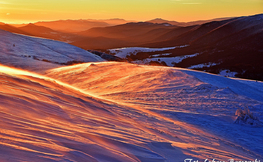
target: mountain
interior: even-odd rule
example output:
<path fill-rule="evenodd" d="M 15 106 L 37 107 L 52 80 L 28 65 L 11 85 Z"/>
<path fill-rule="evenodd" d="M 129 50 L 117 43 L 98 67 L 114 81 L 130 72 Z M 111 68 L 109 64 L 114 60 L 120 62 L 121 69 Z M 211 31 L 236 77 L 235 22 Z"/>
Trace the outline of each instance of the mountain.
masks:
<path fill-rule="evenodd" d="M 35 23 L 35 25 L 42 26 L 56 30 L 64 32 L 72 33 L 74 32 L 78 32 L 82 31 L 87 30 L 94 27 L 103 27 L 110 26 L 108 23 L 99 21 L 87 20 L 58 20 L 58 21 L 40 22 Z"/>
<path fill-rule="evenodd" d="M 100 21 L 105 22 L 111 25 L 112 26 L 124 24 L 132 22 L 135 22 L 133 21 L 128 20 L 128 21 L 124 19 L 116 18 L 112 18 L 114 19 L 110 19 L 96 20 L 91 20 L 94 21 Z"/>
<path fill-rule="evenodd" d="M 184 22 L 171 21 L 162 19 L 161 18 L 157 18 L 152 20 L 146 21 L 147 22 L 160 24 L 164 24 L 165 23 L 177 26 L 187 27 L 188 26 L 199 25 L 210 22 L 215 21 L 221 21 L 229 19 L 231 19 L 231 17 L 227 17 L 229 18 L 218 18 L 207 20 L 200 20 L 196 21 Z"/>
<path fill-rule="evenodd" d="M 234 18 L 221 21 L 214 21 L 200 25 L 176 28 L 156 38 L 163 41 L 156 41 L 153 43 L 140 44 L 138 47 L 160 48 L 169 47 L 184 46 L 184 48 L 174 48 L 166 50 L 161 53 L 157 51 L 155 52 L 143 52 L 139 53 L 130 51 L 133 55 L 127 59 L 143 62 L 155 61 L 161 62 L 163 59 L 168 64 L 173 64 L 169 66 L 173 66 L 203 70 L 218 74 L 225 71 L 229 71 L 233 76 L 258 80 L 263 80 L 262 69 L 261 63 L 263 59 L 263 53 L 261 39 L 262 39 L 263 17 L 262 13 L 257 15 Z M 187 57 L 180 61 L 175 61 L 179 58 L 184 58 L 182 57 Z M 142 58 L 141 55 L 148 56 L 147 58 Z M 223 75 L 228 76 L 228 73 Z M 189 57 L 187 56 L 194 56 L 195 57 Z M 141 60 L 146 59 L 148 60 Z"/>
<path fill-rule="evenodd" d="M 249 160 L 262 159 L 262 145 L 257 144 L 262 141 L 262 127 L 234 124 L 236 108 L 243 108 L 247 106 L 262 119 L 262 98 L 263 91 L 257 89 L 263 87 L 261 82 L 235 80 L 200 72 L 183 69 L 147 66 L 141 66 L 127 63 L 106 62 L 102 63 L 89 63 L 53 69 L 46 72 L 48 76 L 37 74 L 0 65 L 1 98 L 0 107 L 0 122 L 1 134 L 0 161 L 89 161 L 93 162 L 102 161 L 153 161 L 157 162 L 170 161 L 183 161 L 188 158 L 203 161 L 203 157 L 224 161 L 233 158 L 238 161 L 244 159 Z"/>
<path fill-rule="evenodd" d="M 165 23 L 173 25 L 179 26 L 180 22 L 174 21 L 165 20 L 160 18 L 155 18 L 157 19 L 150 20 L 145 22 L 160 24 L 164 24 Z"/>
<path fill-rule="evenodd" d="M 129 23 L 121 25 L 114 26 L 101 28 L 93 28 L 86 31 L 80 32 L 79 35 L 87 36 L 96 37 L 102 36 L 110 38 L 118 38 L 135 37 L 143 34 L 155 29 L 164 28 L 170 29 L 175 27 L 166 26 L 165 24 L 156 24 L 143 22 L 140 22 L 136 23 Z"/>
<path fill-rule="evenodd" d="M 263 33 L 262 29 L 263 27 L 263 15 L 258 15 L 238 18 L 224 24 L 212 30 L 190 42 L 190 46 L 196 47 L 203 48 L 203 54 L 197 57 L 195 61 L 189 64 L 196 64 L 205 63 L 200 61 L 201 60 L 220 64 L 207 70 L 213 72 L 217 72 L 223 69 L 228 69 L 237 73 L 236 76 L 246 78 L 263 80 L 262 73 L 259 71 L 263 70 L 260 62 L 263 60 L 262 42 L 260 43 Z M 207 24 L 202 27 L 205 27 L 213 24 Z M 189 66 L 187 65 L 186 61 L 184 66 Z M 204 57 L 208 58 L 210 59 L 204 59 Z"/>
<path fill-rule="evenodd" d="M 83 31 L 71 33 L 66 33 L 43 27 L 30 24 L 21 28 L 16 28 L 8 26 L 2 27 L 9 31 L 34 36 L 49 38 L 70 43 L 86 50 L 97 50 L 115 55 L 119 50 L 124 57 L 122 58 L 134 63 L 145 64 L 153 64 L 173 66 L 201 70 L 225 76 L 238 77 L 257 80 L 263 80 L 262 69 L 261 63 L 263 59 L 262 50 L 262 14 L 257 15 L 229 18 L 216 19 L 196 22 L 192 22 L 187 25 L 176 26 L 167 20 L 159 19 L 152 20 L 151 22 L 134 22 L 112 26 L 111 25 L 115 23 L 125 23 L 125 20 L 119 19 L 108 20 L 107 24 L 113 23 L 109 26 L 91 28 Z M 70 20 L 66 21 L 57 21 L 65 24 L 60 26 L 66 27 L 66 23 L 81 25 L 90 20 Z M 134 51 L 139 48 L 150 48 L 150 50 L 146 49 Z M 100 20 L 93 20 L 93 22 L 100 22 Z M 123 51 L 129 52 L 123 55 Z M 158 49 L 167 49 L 161 51 Z"/>
<path fill-rule="evenodd" d="M 155 39 L 164 33 L 168 32 L 172 29 L 176 28 L 176 26 L 168 26 L 165 24 L 157 24 L 142 22 L 138 22 L 140 23 L 129 23 L 121 25 L 107 27 L 93 28 L 86 31 L 81 32 L 77 33 L 79 36 L 85 36 L 85 38 L 79 40 L 71 43 L 72 44 L 76 46 L 80 46 L 81 48 L 88 49 L 105 49 L 121 47 L 130 46 L 135 46 L 143 43 L 150 42 L 154 42 L 154 38 Z"/>
<path fill-rule="evenodd" d="M 100 57 L 77 47 L 67 44 L 67 43 L 51 40 L 15 34 L 2 30 L 0 30 L 0 63 L 6 65 L 20 68 L 29 70 L 40 71 L 44 71 L 44 70 L 60 66 L 64 64 L 70 64 L 76 62 L 85 62 L 104 61 Z"/>
<path fill-rule="evenodd" d="M 33 23 L 38 26 L 42 26 L 53 29 L 54 30 L 70 33 L 80 32 L 83 31 L 96 27 L 104 27 L 111 26 L 128 23 L 130 21 L 127 21 L 123 19 L 115 19 L 97 20 L 90 19 L 86 20 L 82 20 L 63 20 L 53 21 L 41 22 Z"/>

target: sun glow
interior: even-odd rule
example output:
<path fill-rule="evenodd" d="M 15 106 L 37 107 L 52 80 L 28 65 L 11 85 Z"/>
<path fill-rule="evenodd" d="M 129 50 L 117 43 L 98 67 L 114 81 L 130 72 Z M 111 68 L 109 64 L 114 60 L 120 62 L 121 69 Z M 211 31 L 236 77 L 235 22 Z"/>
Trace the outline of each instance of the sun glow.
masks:
<path fill-rule="evenodd" d="M 164 19 L 180 21 L 186 21 L 201 20 L 222 17 L 228 17 L 250 15 L 260 13 L 262 13 L 263 1 L 259 0 L 242 0 L 238 1 L 222 0 L 212 1 L 208 0 L 140 0 L 126 1 L 112 0 L 104 1 L 106 0 L 87 1 L 79 0 L 75 1 L 71 0 L 65 1 L 60 0 L 54 1 L 49 0 L 41 1 L 26 0 L 22 1 L 18 0 L 0 0 L 0 21 L 7 23 L 25 23 L 46 20 L 71 19 L 98 19 L 121 18 L 129 20 L 147 20 L 157 18 L 159 17 Z"/>

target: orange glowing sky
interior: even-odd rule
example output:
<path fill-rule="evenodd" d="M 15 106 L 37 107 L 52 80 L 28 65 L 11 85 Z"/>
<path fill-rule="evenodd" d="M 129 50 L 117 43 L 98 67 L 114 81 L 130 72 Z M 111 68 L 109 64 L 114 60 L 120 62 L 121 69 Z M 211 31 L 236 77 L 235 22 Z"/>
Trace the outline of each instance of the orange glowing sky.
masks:
<path fill-rule="evenodd" d="M 70 19 L 99 19 L 122 18 L 129 20 L 148 20 L 156 18 L 186 22 L 187 21 L 202 20 L 223 17 L 243 16 L 263 13 L 263 0 L 128 0 L 54 0 L 0 0 L 0 22 L 11 23 L 26 23 L 47 20 Z"/>

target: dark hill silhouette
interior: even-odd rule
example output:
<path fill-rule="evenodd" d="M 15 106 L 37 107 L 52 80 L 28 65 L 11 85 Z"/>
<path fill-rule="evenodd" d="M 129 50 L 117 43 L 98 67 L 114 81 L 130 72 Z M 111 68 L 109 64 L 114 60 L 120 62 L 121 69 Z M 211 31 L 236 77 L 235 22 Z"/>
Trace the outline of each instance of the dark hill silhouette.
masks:
<path fill-rule="evenodd" d="M 129 42 L 124 40 L 112 38 L 102 37 L 85 37 L 83 38 L 78 40 L 71 43 L 70 44 L 74 45 L 87 50 L 89 49 L 98 50 L 103 50 L 113 48 L 127 47 L 136 46 L 136 44 L 132 42 Z"/>
<path fill-rule="evenodd" d="M 262 30 L 262 26 L 263 16 L 262 14 L 253 16 L 246 17 L 242 17 L 236 18 L 220 21 L 216 21 L 203 24 L 199 26 L 192 26 L 186 27 L 185 31 L 176 33 L 172 38 L 168 39 L 170 40 L 156 42 L 151 44 L 145 44 L 146 46 L 155 47 L 168 47 L 180 44 L 187 44 L 195 46 L 201 46 L 206 47 L 218 45 L 229 45 L 230 41 L 233 43 L 241 39 L 245 39 L 249 35 L 256 33 Z M 185 28 L 178 28 L 165 35 L 172 36 L 173 31 L 183 30 Z M 228 41 L 229 43 L 225 43 L 221 41 Z M 162 38 L 159 39 L 162 40 Z"/>
<path fill-rule="evenodd" d="M 165 26 L 165 24 L 156 24 L 144 22 L 139 22 L 137 23 L 129 23 L 121 25 L 114 26 L 101 28 L 94 28 L 78 33 L 79 35 L 93 37 L 97 37 L 101 36 L 111 38 L 121 38 L 134 37 L 139 36 L 148 32 L 151 30 L 152 30 L 160 28 L 165 28 L 170 29 L 175 27 L 173 26 Z"/>
<path fill-rule="evenodd" d="M 83 32 L 78 33 L 79 36 L 84 36 L 87 38 L 73 42 L 72 43 L 72 44 L 80 47 L 86 49 L 106 49 L 120 47 L 126 47 L 137 46 L 144 43 L 148 43 L 155 42 L 157 38 L 166 33 L 177 27 L 175 26 L 166 26 L 166 24 L 157 24 L 142 22 L 138 22 L 140 23 L 129 23 L 121 25 L 113 26 L 109 27 L 93 28 Z"/>
<path fill-rule="evenodd" d="M 185 59 L 181 62 L 174 65 L 181 67 L 189 67 L 193 65 L 212 63 L 216 63 L 217 65 L 211 67 L 199 68 L 199 70 L 204 70 L 215 73 L 218 73 L 222 70 L 226 69 L 238 73 L 236 76 L 245 78 L 263 80 L 262 66 L 263 58 L 263 14 L 249 16 L 236 18 L 220 21 L 206 23 L 195 27 L 187 31 L 168 40 L 148 44 L 144 44 L 141 46 L 154 47 L 171 47 L 171 46 L 188 44 L 189 46 L 185 48 L 170 50 L 163 53 L 173 53 L 169 57 L 183 55 L 187 55 L 195 53 L 200 53 L 198 56 Z M 147 55 L 153 55 L 153 53 Z"/>

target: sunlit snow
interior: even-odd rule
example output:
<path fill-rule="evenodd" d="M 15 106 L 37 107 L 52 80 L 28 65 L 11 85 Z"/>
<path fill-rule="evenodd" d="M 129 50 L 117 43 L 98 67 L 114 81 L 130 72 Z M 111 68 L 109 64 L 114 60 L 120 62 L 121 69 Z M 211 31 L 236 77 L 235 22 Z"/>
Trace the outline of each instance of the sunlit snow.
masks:
<path fill-rule="evenodd" d="M 39 162 L 52 161 L 96 162 L 100 161 L 121 162 L 182 162 L 186 159 L 227 161 L 232 158 L 237 161 L 263 159 L 263 140 L 262 136 L 263 130 L 262 124 L 263 118 L 263 83 L 258 81 L 245 80 L 217 75 L 180 68 L 140 65 L 121 62 L 97 62 L 104 61 L 97 56 L 68 44 L 50 40 L 28 37 L 9 33 L 0 30 L 0 61 L 7 66 L 0 65 L 0 161 L 16 162 L 25 161 Z M 70 66 L 62 66 L 51 63 L 76 60 L 97 61 Z M 193 57 L 199 54 L 195 54 L 172 58 L 175 63 L 189 57 Z M 39 60 L 31 57 L 36 56 Z M 41 60 L 46 59 L 52 62 Z"/>

